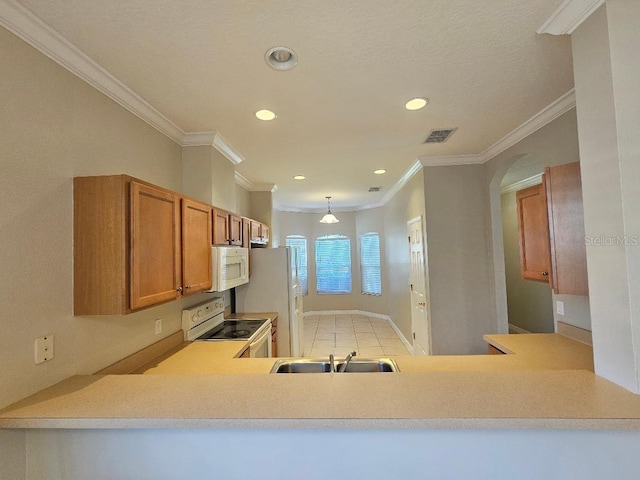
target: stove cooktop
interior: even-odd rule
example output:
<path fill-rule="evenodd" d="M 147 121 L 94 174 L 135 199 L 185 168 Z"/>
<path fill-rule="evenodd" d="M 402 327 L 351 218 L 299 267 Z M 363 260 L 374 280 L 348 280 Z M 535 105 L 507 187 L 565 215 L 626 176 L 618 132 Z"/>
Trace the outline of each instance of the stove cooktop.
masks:
<path fill-rule="evenodd" d="M 197 340 L 249 340 L 268 320 L 266 319 L 254 319 L 250 320 L 226 320 L 219 325 L 200 336 Z"/>

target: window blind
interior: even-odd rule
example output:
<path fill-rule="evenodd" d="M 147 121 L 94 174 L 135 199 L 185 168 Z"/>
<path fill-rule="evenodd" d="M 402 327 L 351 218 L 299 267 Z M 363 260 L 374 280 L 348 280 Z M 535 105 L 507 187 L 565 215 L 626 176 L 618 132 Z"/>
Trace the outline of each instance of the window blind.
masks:
<path fill-rule="evenodd" d="M 351 286 L 352 282 L 351 271 L 350 237 L 339 235 L 330 235 L 317 238 L 315 243 L 316 247 L 316 264 L 317 292 L 320 294 L 346 294 L 351 293 Z"/>
<path fill-rule="evenodd" d="M 377 295 L 381 295 L 381 276 L 380 249 L 379 234 L 372 232 L 360 235 L 360 253 L 362 292 L 364 294 Z"/>

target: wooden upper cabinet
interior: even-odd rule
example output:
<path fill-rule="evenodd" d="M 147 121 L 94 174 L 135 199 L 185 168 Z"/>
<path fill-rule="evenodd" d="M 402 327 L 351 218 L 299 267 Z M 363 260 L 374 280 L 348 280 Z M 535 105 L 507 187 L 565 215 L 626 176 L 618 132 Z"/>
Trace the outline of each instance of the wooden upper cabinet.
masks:
<path fill-rule="evenodd" d="M 187 295 L 209 289 L 212 285 L 211 252 L 212 218 L 210 205 L 205 204 L 188 199 L 182 199 L 182 264 L 183 294 Z"/>
<path fill-rule="evenodd" d="M 544 185 L 536 185 L 517 192 L 516 194 L 520 256 L 521 275 L 523 279 L 545 282 L 549 282 L 549 234 Z"/>
<path fill-rule="evenodd" d="M 229 242 L 231 245 L 242 246 L 243 244 L 243 231 L 242 218 L 241 216 L 230 213 L 228 217 L 229 217 L 229 225 L 230 235 Z"/>
<path fill-rule="evenodd" d="M 250 238 L 251 243 L 264 245 L 268 243 L 269 237 L 269 230 L 268 226 L 260 222 L 254 220 L 250 220 Z"/>
<path fill-rule="evenodd" d="M 251 243 L 260 243 L 261 227 L 261 223 L 251 219 L 250 224 L 250 235 Z"/>
<path fill-rule="evenodd" d="M 228 245 L 230 241 L 230 231 L 229 212 L 216 208 L 212 208 L 213 232 L 213 245 Z"/>
<path fill-rule="evenodd" d="M 584 222 L 580 169 L 579 162 L 555 166 L 545 169 L 544 179 L 550 233 L 551 285 L 556 294 L 588 295 L 588 285 Z"/>
<path fill-rule="evenodd" d="M 176 193 L 124 175 L 74 178 L 74 315 L 121 315 L 179 298 L 183 295 L 211 288 L 211 207 L 184 197 Z"/>
<path fill-rule="evenodd" d="M 133 310 L 175 299 L 180 296 L 181 279 L 180 234 L 180 198 L 171 193 L 132 181 L 130 189 L 130 239 L 131 243 L 130 308 Z"/>

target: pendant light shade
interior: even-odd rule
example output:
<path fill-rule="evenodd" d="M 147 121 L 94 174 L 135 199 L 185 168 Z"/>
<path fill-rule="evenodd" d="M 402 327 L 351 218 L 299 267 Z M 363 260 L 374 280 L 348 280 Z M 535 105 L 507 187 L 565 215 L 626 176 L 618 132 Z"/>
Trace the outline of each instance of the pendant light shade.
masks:
<path fill-rule="evenodd" d="M 339 221 L 332 213 L 330 209 L 330 196 L 327 196 L 328 205 L 328 209 L 327 214 L 324 215 L 320 221 L 320 223 L 331 224 L 336 223 L 340 222 Z"/>

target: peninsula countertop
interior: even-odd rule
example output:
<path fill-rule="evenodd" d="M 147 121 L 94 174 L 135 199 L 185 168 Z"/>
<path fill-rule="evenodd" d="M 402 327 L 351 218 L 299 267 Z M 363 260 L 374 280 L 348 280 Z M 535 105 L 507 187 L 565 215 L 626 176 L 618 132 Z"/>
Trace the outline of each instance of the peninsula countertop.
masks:
<path fill-rule="evenodd" d="M 176 351 L 141 370 L 143 375 L 98 375 L 74 376 L 0 411 L 0 428 L 192 428 L 207 427 L 230 428 L 246 427 L 263 428 L 539 428 L 640 429 L 640 397 L 594 374 L 590 347 L 557 334 L 489 335 L 486 340 L 508 354 L 463 356 L 395 357 L 401 372 L 394 374 L 312 374 L 278 375 L 267 373 L 276 359 L 245 359 L 211 355 L 216 347 L 207 341 L 177 346 Z M 186 364 L 198 365 L 185 371 Z"/>

